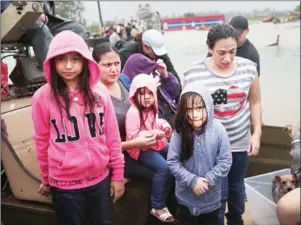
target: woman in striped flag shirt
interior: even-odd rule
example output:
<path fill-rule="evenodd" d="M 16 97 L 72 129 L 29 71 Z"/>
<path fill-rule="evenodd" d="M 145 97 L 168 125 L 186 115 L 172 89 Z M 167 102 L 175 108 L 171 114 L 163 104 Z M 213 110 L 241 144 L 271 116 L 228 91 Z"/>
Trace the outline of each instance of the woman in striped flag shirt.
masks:
<path fill-rule="evenodd" d="M 255 63 L 247 59 L 236 56 L 238 36 L 235 30 L 231 25 L 220 24 L 208 30 L 207 43 L 209 51 L 212 55 L 185 72 L 184 77 L 184 85 L 189 85 L 196 82 L 201 83 L 209 89 L 214 102 L 214 110 L 215 116 L 225 127 L 230 140 L 233 162 L 228 177 L 222 180 L 222 205 L 219 216 L 219 224 L 224 224 L 224 219 L 226 202 L 228 202 L 228 213 L 225 214 L 229 225 L 243 225 L 242 215 L 245 209 L 245 193 L 244 178 L 247 172 L 249 161 L 249 156 L 256 156 L 259 152 L 261 135 L 262 113 L 260 90 L 258 75 Z M 253 127 L 251 134 L 251 123 Z"/>

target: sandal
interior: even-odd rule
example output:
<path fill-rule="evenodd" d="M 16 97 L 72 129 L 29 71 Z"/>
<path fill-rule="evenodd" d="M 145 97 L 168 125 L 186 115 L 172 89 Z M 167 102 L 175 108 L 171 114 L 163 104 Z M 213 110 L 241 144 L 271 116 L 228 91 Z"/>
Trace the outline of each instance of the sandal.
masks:
<path fill-rule="evenodd" d="M 150 212 L 150 214 L 154 216 L 158 219 L 163 222 L 167 222 L 170 223 L 175 221 L 172 215 L 169 211 L 167 207 L 166 207 L 162 209 L 166 211 L 165 212 L 159 216 L 156 212 L 156 209 L 152 208 Z"/>

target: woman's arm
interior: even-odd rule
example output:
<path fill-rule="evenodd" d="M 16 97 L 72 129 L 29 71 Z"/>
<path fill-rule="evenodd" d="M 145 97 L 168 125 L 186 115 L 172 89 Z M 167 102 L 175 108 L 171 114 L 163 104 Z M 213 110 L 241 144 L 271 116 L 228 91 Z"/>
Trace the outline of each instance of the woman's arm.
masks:
<path fill-rule="evenodd" d="M 152 145 L 156 143 L 156 137 L 155 133 L 151 132 L 147 133 L 145 133 L 140 135 L 134 139 L 126 141 L 123 141 L 121 144 L 123 151 L 125 151 L 129 149 L 138 148 L 144 148 Z"/>
<path fill-rule="evenodd" d="M 257 72 L 256 73 L 255 78 L 251 86 L 249 96 L 250 106 L 251 120 L 253 127 L 253 132 L 249 146 L 248 151 L 248 155 L 250 156 L 254 156 L 258 155 L 260 147 L 260 143 L 262 131 L 262 115 L 261 96 L 260 91 L 259 80 Z"/>
<path fill-rule="evenodd" d="M 140 148 L 138 141 L 135 139 L 131 140 L 121 142 L 121 144 L 123 151 L 125 151 L 129 149 L 136 148 Z"/>
<path fill-rule="evenodd" d="M 249 96 L 250 106 L 251 119 L 254 131 L 253 130 L 253 134 L 261 136 L 262 130 L 262 112 L 261 97 L 259 81 L 258 74 L 257 72 L 254 80 L 250 88 L 250 92 Z"/>

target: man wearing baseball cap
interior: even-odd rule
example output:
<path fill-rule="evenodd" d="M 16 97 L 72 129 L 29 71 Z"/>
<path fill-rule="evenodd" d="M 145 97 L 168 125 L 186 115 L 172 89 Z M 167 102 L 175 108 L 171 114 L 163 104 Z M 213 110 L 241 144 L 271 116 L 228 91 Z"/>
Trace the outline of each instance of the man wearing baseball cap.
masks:
<path fill-rule="evenodd" d="M 232 18 L 229 24 L 233 26 L 237 32 L 238 40 L 238 46 L 237 50 L 236 55 L 237 56 L 248 59 L 256 63 L 257 65 L 258 76 L 260 76 L 260 58 L 258 52 L 253 44 L 247 38 L 247 36 L 249 32 L 248 21 L 244 16 L 239 15 Z M 208 52 L 207 57 L 209 57 L 212 55 Z"/>
<path fill-rule="evenodd" d="M 162 33 L 154 29 L 150 29 L 145 31 L 142 36 L 141 41 L 130 41 L 124 44 L 122 48 L 120 49 L 120 53 L 122 68 L 123 68 L 126 61 L 132 54 L 137 53 L 143 54 L 152 60 L 156 61 L 159 59 L 163 60 L 167 68 L 167 71 L 173 74 L 178 80 L 181 85 L 180 77 L 179 79 L 179 77 L 175 70 L 173 65 L 167 53 L 167 51 L 164 45 L 164 39 Z"/>
<path fill-rule="evenodd" d="M 233 26 L 236 29 L 238 37 L 238 46 L 236 55 L 240 57 L 246 58 L 256 63 L 257 67 L 258 75 L 260 75 L 260 58 L 257 50 L 253 44 L 247 38 L 247 36 L 249 32 L 248 21 L 244 16 L 239 15 L 232 18 L 229 24 Z"/>

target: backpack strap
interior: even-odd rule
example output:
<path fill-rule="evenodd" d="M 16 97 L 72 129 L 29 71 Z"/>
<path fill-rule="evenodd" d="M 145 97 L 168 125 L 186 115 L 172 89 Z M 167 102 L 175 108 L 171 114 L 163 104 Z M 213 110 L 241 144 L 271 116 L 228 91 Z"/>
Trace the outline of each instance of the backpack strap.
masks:
<path fill-rule="evenodd" d="M 130 79 L 125 74 L 121 73 L 119 79 L 121 83 L 125 86 L 125 88 L 129 91 L 131 83 Z"/>

